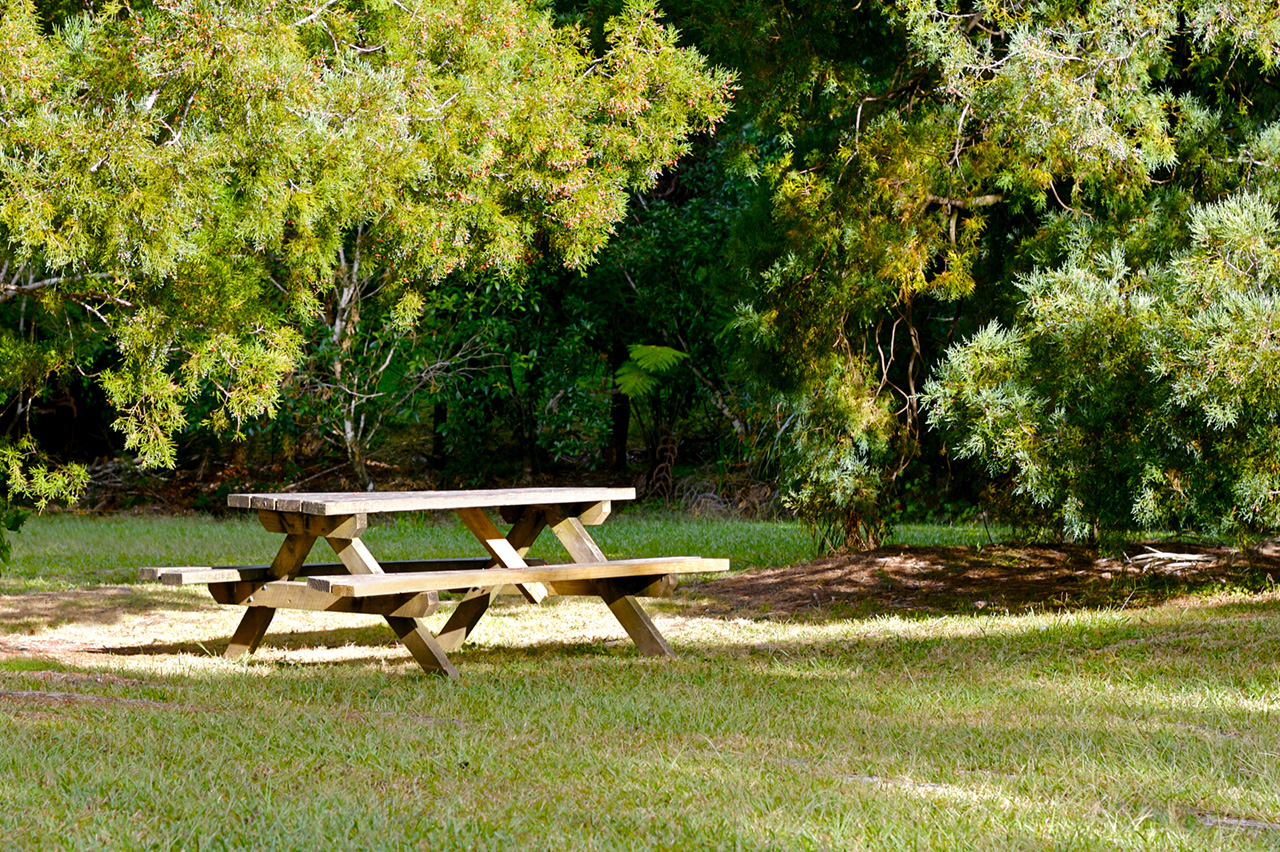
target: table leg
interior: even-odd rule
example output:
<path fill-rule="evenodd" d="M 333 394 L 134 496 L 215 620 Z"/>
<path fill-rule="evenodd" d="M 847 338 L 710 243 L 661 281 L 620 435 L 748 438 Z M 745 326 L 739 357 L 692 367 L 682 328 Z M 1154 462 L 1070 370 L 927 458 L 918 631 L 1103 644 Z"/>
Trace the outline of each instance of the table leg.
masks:
<path fill-rule="evenodd" d="M 421 619 L 395 616 L 384 616 L 386 621 L 423 670 L 429 673 L 457 677 L 458 671 L 448 659 L 444 650 Z M 383 570 L 361 539 L 357 537 L 346 538 L 335 535 L 325 539 L 351 574 L 382 574 Z"/>
<path fill-rule="evenodd" d="M 225 659 L 236 659 L 247 653 L 252 654 L 257 650 L 275 614 L 275 608 L 250 606 L 246 611 L 223 654 Z M 270 568 L 273 576 L 279 579 L 286 579 L 295 575 L 301 568 L 315 541 L 315 537 L 303 534 L 287 534 Z"/>
<path fill-rule="evenodd" d="M 453 651 L 462 646 L 485 613 L 496 596 L 497 588 L 472 589 L 458 604 L 436 638 L 445 651 Z"/>
<path fill-rule="evenodd" d="M 608 580 L 601 580 L 596 582 L 601 589 L 603 600 L 636 645 L 641 654 L 648 656 L 674 657 L 674 653 L 634 596 L 626 594 Z M 602 551 L 589 534 L 578 517 L 557 516 L 550 519 L 552 530 L 575 562 L 601 562 L 607 560 Z"/>
<path fill-rule="evenodd" d="M 675 654 L 634 596 L 628 595 L 614 588 L 610 580 L 597 581 L 605 593 L 602 597 L 619 622 L 630 636 L 642 655 L 674 658 Z"/>
<path fill-rule="evenodd" d="M 275 613 L 275 608 L 251 606 L 246 611 L 222 656 L 227 659 L 236 659 L 247 653 L 252 654 L 257 650 Z"/>
<path fill-rule="evenodd" d="M 518 568 L 527 567 L 524 557 L 547 523 L 543 512 L 536 507 L 523 511 L 505 537 L 481 510 L 469 509 L 456 511 L 461 520 L 484 544 L 494 558 L 494 563 L 503 567 Z M 459 603 L 436 638 L 446 651 L 456 650 L 465 642 L 496 596 L 496 589 L 474 589 Z M 517 586 L 530 602 L 540 602 L 547 594 L 545 587 L 540 583 Z"/>
<path fill-rule="evenodd" d="M 523 557 L 545 525 L 543 513 L 535 508 L 522 514 L 508 534 L 504 535 L 482 509 L 474 508 L 455 509 L 456 514 L 491 554 L 496 564 L 505 568 L 520 569 L 528 567 Z M 547 590 L 540 582 L 516 586 L 530 603 L 540 603 L 547 595 Z"/>

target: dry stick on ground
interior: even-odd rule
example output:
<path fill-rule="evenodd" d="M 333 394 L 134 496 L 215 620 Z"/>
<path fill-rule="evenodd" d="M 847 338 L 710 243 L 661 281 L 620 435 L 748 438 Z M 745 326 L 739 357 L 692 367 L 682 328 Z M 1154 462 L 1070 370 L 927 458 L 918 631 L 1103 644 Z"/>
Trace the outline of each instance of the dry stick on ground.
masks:
<path fill-rule="evenodd" d="M 1178 553 L 1159 551 L 1144 545 L 1147 552 L 1130 557 L 1125 557 L 1128 562 L 1138 564 L 1144 571 L 1157 570 L 1163 573 L 1173 573 L 1184 569 L 1210 565 L 1218 561 L 1216 556 L 1208 554 L 1198 554 Z"/>

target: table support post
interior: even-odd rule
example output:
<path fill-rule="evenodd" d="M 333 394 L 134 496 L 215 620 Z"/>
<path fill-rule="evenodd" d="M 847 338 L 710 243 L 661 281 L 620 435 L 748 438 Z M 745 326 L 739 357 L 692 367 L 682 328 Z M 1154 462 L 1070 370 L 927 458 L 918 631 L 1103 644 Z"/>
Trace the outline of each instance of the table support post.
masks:
<path fill-rule="evenodd" d="M 599 581 L 605 593 L 602 597 L 609 608 L 633 641 L 642 655 L 658 657 L 674 658 L 675 654 L 634 596 L 621 593 L 607 580 Z"/>
<path fill-rule="evenodd" d="M 224 659 L 236 659 L 246 654 L 252 654 L 257 650 L 275 614 L 275 608 L 250 606 L 246 611 L 223 654 Z M 316 539 L 306 534 L 287 534 L 269 570 L 272 576 L 278 579 L 288 579 L 297 574 L 300 570 Z"/>
<path fill-rule="evenodd" d="M 236 659 L 247 653 L 252 654 L 257 650 L 275 614 L 275 608 L 251 606 L 247 609 L 223 654 L 225 659 Z"/>
<path fill-rule="evenodd" d="M 497 593 L 498 588 L 472 589 L 458 604 L 436 638 L 442 648 L 447 651 L 456 650 L 463 645 L 489 607 Z"/>
<path fill-rule="evenodd" d="M 444 650 L 421 619 L 396 616 L 384 616 L 386 621 L 422 669 L 428 673 L 456 677 L 459 672 L 447 658 Z M 353 528 L 349 538 L 341 534 L 328 536 L 326 540 L 352 575 L 380 574 L 384 573 L 380 565 L 357 534 L 364 529 L 363 517 Z"/>
<path fill-rule="evenodd" d="M 386 620 L 423 670 L 429 673 L 440 674 L 453 678 L 458 676 L 457 668 L 448 660 L 443 647 L 419 619 L 393 616 L 385 616 Z"/>
<path fill-rule="evenodd" d="M 603 600 L 643 655 L 673 658 L 675 654 L 634 596 L 628 595 L 608 580 L 600 580 L 600 586 Z M 575 562 L 592 562 L 605 561 L 605 556 L 578 517 L 559 517 L 551 519 L 552 530 Z"/>
<path fill-rule="evenodd" d="M 480 509 L 457 510 L 456 514 L 490 552 L 495 564 L 510 568 L 527 568 L 523 558 L 548 522 L 541 508 L 524 508 L 505 537 Z M 448 651 L 456 650 L 466 641 L 496 596 L 498 588 L 471 590 L 459 603 L 436 638 L 442 648 Z M 527 600 L 538 604 L 548 593 L 542 583 L 517 585 Z"/>

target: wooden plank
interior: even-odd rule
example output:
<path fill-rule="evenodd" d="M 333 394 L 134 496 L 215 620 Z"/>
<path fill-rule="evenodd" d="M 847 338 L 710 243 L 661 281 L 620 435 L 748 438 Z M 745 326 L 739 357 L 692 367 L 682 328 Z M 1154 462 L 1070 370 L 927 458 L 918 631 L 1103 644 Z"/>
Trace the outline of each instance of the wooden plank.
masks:
<path fill-rule="evenodd" d="M 335 552 L 346 568 L 352 575 L 384 575 L 384 570 L 361 539 L 345 539 L 334 537 L 330 537 L 325 540 Z"/>
<path fill-rule="evenodd" d="M 610 515 L 612 507 L 611 501 L 605 500 L 595 504 L 582 511 L 578 516 L 582 523 L 587 526 L 597 526 L 603 524 Z"/>
<path fill-rule="evenodd" d="M 503 506 L 553 506 L 573 503 L 594 504 L 604 501 L 635 499 L 635 490 L 631 488 L 530 488 L 445 491 L 336 492 L 233 494 L 228 497 L 228 507 L 325 516 L 386 512 L 454 510 L 461 508 L 489 508 Z"/>
<path fill-rule="evenodd" d="M 208 584 L 211 595 L 219 604 L 384 615 L 415 618 L 431 616 L 439 607 L 438 593 L 433 592 L 413 593 L 365 598 L 340 597 L 313 589 L 304 581 L 276 581 L 265 583 L 241 581 Z"/>
<path fill-rule="evenodd" d="M 551 504 L 538 504 L 544 508 L 557 512 L 561 517 L 576 516 L 581 518 L 587 526 L 601 525 L 611 513 L 612 504 L 610 499 L 596 502 L 570 502 Z M 498 512 L 504 521 L 514 524 L 521 516 L 528 507 L 520 505 L 503 505 L 498 507 Z"/>
<path fill-rule="evenodd" d="M 647 614 L 632 595 L 624 594 L 606 580 L 600 582 L 605 591 L 604 599 L 609 608 L 634 642 L 641 654 L 648 656 L 674 658 L 675 654 Z"/>
<path fill-rule="evenodd" d="M 268 571 L 273 578 L 286 579 L 297 574 L 315 542 L 315 537 L 304 535 L 288 534 L 285 539 Z"/>
<path fill-rule="evenodd" d="M 275 609 L 267 607 L 250 606 L 246 611 L 222 656 L 227 659 L 234 659 L 257 650 L 275 613 Z"/>
<path fill-rule="evenodd" d="M 357 537 L 367 529 L 367 515 L 361 514 L 325 517 L 277 511 L 258 510 L 258 518 L 264 528 L 272 532 L 299 535 L 306 535 L 315 538 L 334 536 L 348 539 Z"/>
<path fill-rule="evenodd" d="M 389 574 L 366 576 L 313 576 L 307 581 L 313 588 L 339 595 L 359 597 L 400 592 L 438 590 L 473 587 L 488 588 L 528 581 L 545 582 L 668 574 L 673 573 L 709 573 L 729 570 L 729 561 L 725 559 L 704 559 L 696 557 L 667 557 L 654 559 L 636 559 L 530 567 L 525 569 L 494 568 L 490 569 Z"/>
<path fill-rule="evenodd" d="M 606 561 L 606 557 L 587 531 L 578 517 L 568 517 L 561 519 L 551 519 L 552 530 L 575 562 L 597 563 Z"/>
<path fill-rule="evenodd" d="M 422 669 L 429 673 L 455 677 L 459 674 L 424 622 L 417 618 L 392 615 L 385 615 L 385 619 Z M 352 575 L 375 578 L 388 576 L 360 538 L 345 539 L 330 535 L 326 540 Z M 424 572 L 428 576 L 440 572 Z"/>
<path fill-rule="evenodd" d="M 265 581 L 271 579 L 269 565 L 251 566 L 205 566 L 155 567 L 139 569 L 140 578 L 177 586 L 240 581 Z M 448 570 L 460 570 L 481 569 L 493 563 L 490 557 L 475 557 L 449 558 L 421 560 L 402 560 L 378 563 L 385 573 L 394 573 Z M 342 562 L 305 563 L 294 576 L 303 577 L 340 573 L 347 569 Z M 543 565 L 546 561 L 534 558 L 529 564 Z"/>
<path fill-rule="evenodd" d="M 677 576 L 673 574 L 651 575 L 617 578 L 608 581 L 614 586 L 623 589 L 625 593 L 637 597 L 665 598 L 672 595 L 678 584 Z M 566 580 L 547 583 L 551 595 L 564 596 L 604 597 L 608 592 L 597 580 Z"/>
<path fill-rule="evenodd" d="M 210 567 L 160 568 L 157 580 L 168 586 L 177 586 L 224 582 L 235 582 L 252 578 L 270 577 L 268 566 L 246 566 Z"/>
<path fill-rule="evenodd" d="M 527 568 L 522 551 L 517 549 L 517 544 L 526 553 L 542 526 L 540 520 L 541 512 L 536 512 L 537 518 L 532 515 L 527 515 L 531 520 L 526 522 L 522 516 L 513 529 L 519 536 L 516 544 L 511 541 L 496 526 L 482 509 L 472 507 L 456 509 L 456 514 L 503 568 L 510 569 L 522 569 Z M 521 593 L 530 603 L 540 603 L 547 595 L 546 588 L 537 583 L 525 583 L 518 586 Z"/>
<path fill-rule="evenodd" d="M 520 569 L 527 567 L 523 558 L 482 509 L 471 507 L 456 509 L 456 514 L 503 568 Z"/>
<path fill-rule="evenodd" d="M 452 678 L 457 677 L 458 672 L 455 666 L 448 660 L 445 651 L 426 627 L 418 619 L 388 616 L 386 620 L 423 670 L 429 673 L 439 674 Z"/>
<path fill-rule="evenodd" d="M 246 653 L 253 653 L 260 644 L 274 615 L 274 608 L 254 605 L 247 608 L 223 656 L 232 660 Z M 311 536 L 288 534 L 267 571 L 272 578 L 287 579 L 297 574 L 314 544 L 315 538 Z"/>
<path fill-rule="evenodd" d="M 490 588 L 470 589 L 456 607 L 436 638 L 442 649 L 446 651 L 453 651 L 460 647 L 468 638 L 497 595 L 500 587 L 496 586 Z"/>

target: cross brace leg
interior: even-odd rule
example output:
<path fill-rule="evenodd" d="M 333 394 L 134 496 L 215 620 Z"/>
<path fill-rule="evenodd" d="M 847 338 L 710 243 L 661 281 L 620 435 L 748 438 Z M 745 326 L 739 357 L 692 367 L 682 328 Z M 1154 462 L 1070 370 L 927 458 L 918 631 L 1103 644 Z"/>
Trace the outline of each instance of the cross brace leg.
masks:
<path fill-rule="evenodd" d="M 603 592 L 602 597 L 614 615 L 633 641 L 642 655 L 670 658 L 674 658 L 675 654 L 635 597 L 626 593 L 608 581 L 599 581 Z"/>

